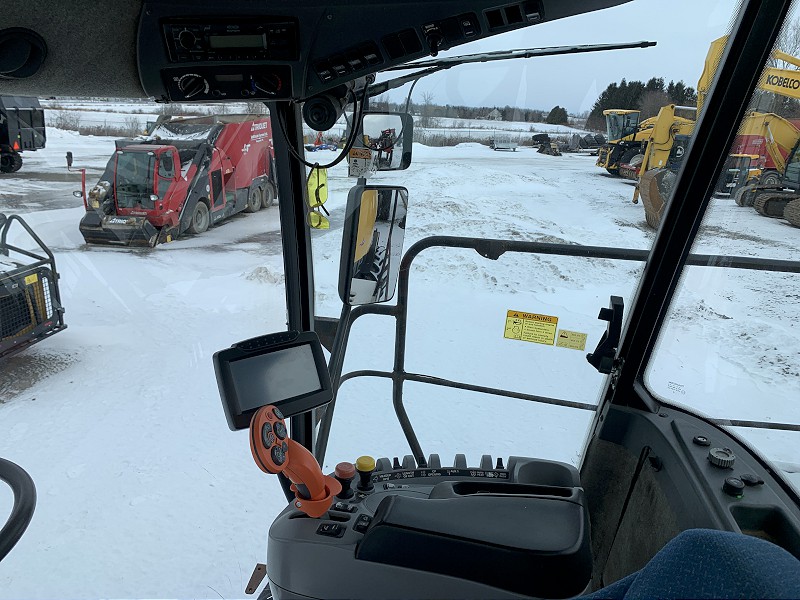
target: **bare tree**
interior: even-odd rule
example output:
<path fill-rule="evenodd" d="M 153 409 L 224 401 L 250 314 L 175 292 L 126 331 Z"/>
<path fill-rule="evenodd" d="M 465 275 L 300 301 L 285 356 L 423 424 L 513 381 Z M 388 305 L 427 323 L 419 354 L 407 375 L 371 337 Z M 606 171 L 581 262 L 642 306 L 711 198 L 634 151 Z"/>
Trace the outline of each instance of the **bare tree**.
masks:
<path fill-rule="evenodd" d="M 422 95 L 422 101 L 419 106 L 420 112 L 419 126 L 425 128 L 436 127 L 437 123 L 433 117 L 434 109 L 434 103 L 433 105 L 434 95 L 430 92 L 424 92 Z"/>
<path fill-rule="evenodd" d="M 666 92 L 655 90 L 644 92 L 640 100 L 638 107 L 641 112 L 640 119 L 645 119 L 651 117 L 656 116 L 661 108 L 666 105 L 670 104 L 670 99 Z"/>

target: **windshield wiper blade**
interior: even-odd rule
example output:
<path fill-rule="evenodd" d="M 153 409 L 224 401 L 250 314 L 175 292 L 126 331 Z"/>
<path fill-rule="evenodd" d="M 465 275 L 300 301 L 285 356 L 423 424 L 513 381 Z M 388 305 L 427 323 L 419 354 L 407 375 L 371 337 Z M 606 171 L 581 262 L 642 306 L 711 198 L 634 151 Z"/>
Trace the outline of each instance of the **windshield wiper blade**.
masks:
<path fill-rule="evenodd" d="M 643 48 L 655 46 L 658 42 L 650 41 L 633 42 L 610 44 L 578 45 L 506 50 L 486 52 L 435 59 L 421 61 L 387 68 L 383 72 L 414 69 L 422 70 L 372 85 L 367 92 L 370 97 L 377 96 L 389 90 L 398 88 L 407 83 L 458 65 L 474 63 L 539 57 L 637 48 Z"/>

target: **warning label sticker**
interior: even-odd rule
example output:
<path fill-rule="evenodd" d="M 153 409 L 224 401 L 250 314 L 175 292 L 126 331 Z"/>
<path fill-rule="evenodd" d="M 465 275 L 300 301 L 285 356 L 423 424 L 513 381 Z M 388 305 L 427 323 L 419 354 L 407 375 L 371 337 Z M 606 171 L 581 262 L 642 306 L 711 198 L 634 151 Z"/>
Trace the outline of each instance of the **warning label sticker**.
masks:
<path fill-rule="evenodd" d="M 359 158 L 362 159 L 367 159 L 367 160 L 371 159 L 372 154 L 370 149 L 366 148 L 352 148 L 349 153 L 350 158 L 353 159 Z"/>
<path fill-rule="evenodd" d="M 587 338 L 587 333 L 578 332 L 561 329 L 558 333 L 556 341 L 556 346 L 582 351 L 585 350 Z"/>
<path fill-rule="evenodd" d="M 24 281 L 26 285 L 31 285 L 37 282 L 38 282 L 38 275 L 36 274 L 32 274 L 25 277 Z"/>
<path fill-rule="evenodd" d="M 557 317 L 553 316 L 509 310 L 507 314 L 504 336 L 505 338 L 554 346 L 558 321 Z"/>

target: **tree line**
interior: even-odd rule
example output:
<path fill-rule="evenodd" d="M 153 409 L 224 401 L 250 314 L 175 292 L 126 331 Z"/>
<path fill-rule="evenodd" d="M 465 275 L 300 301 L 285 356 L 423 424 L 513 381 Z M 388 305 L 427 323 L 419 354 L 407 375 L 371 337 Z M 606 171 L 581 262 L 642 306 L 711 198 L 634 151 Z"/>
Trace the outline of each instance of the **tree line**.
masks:
<path fill-rule="evenodd" d="M 600 95 L 591 110 L 585 126 L 590 129 L 605 129 L 605 123 L 604 110 L 617 108 L 626 109 L 637 109 L 641 111 L 641 119 L 645 119 L 656 115 L 662 106 L 673 104 L 684 106 L 696 106 L 697 100 L 696 90 L 682 81 L 665 83 L 664 78 L 654 77 L 646 82 L 636 80 L 627 82 L 624 78 L 618 83 L 611 83 Z"/>

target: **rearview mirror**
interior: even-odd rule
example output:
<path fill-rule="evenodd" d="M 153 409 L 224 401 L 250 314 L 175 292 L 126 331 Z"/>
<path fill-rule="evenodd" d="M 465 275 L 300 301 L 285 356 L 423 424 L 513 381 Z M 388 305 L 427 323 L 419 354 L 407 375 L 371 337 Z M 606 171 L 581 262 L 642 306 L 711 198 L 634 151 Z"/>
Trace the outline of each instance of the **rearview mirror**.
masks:
<path fill-rule="evenodd" d="M 408 189 L 396 186 L 367 186 L 360 185 L 352 188 L 349 194 L 343 231 L 339 284 L 339 292 L 342 302 L 347 305 L 359 305 L 386 302 L 393 298 L 398 277 L 405 230 L 408 198 Z"/>
<path fill-rule="evenodd" d="M 404 113 L 376 112 L 366 112 L 362 121 L 363 145 L 375 152 L 375 164 L 378 171 L 406 170 L 411 165 L 413 138 L 413 120 L 410 114 Z"/>

